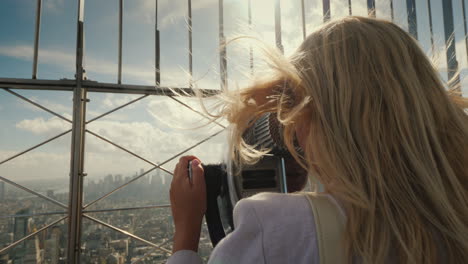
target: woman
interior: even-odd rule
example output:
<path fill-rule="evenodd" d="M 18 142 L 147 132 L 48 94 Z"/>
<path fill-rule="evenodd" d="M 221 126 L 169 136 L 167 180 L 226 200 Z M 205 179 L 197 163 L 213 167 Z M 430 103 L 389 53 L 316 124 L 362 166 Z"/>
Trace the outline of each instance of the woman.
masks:
<path fill-rule="evenodd" d="M 263 154 L 242 142 L 242 134 L 256 118 L 267 112 L 277 113 L 278 120 L 284 125 L 284 142 L 297 161 L 315 178 L 323 184 L 330 200 L 337 202 L 346 218 L 342 244 L 346 262 L 377 263 L 466 263 L 468 256 L 468 117 L 462 108 L 467 107 L 467 101 L 454 93 L 447 92 L 436 71 L 413 38 L 391 22 L 361 17 L 348 17 L 325 25 L 307 38 L 291 59 L 285 59 L 278 55 L 271 55 L 275 75 L 266 81 L 260 81 L 246 89 L 225 95 L 225 106 L 221 114 L 233 124 L 231 143 L 236 162 L 243 164 L 254 162 Z M 318 246 L 313 216 L 304 196 L 297 194 L 262 194 L 240 201 L 234 212 L 237 229 L 214 249 L 209 263 L 319 263 Z M 197 157 L 190 156 L 181 158 L 175 170 L 171 191 L 171 200 L 176 230 L 173 249 L 174 254 L 167 263 L 200 263 L 196 252 L 205 203 L 203 170 Z M 192 160 L 194 175 L 192 184 L 186 177 L 188 160 Z M 300 155 L 294 146 L 295 138 L 303 150 Z"/>

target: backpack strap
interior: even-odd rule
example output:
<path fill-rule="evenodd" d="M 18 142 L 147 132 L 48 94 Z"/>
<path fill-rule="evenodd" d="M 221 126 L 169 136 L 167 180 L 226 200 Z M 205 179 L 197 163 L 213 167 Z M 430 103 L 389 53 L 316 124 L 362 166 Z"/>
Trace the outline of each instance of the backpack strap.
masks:
<path fill-rule="evenodd" d="M 345 218 L 338 207 L 330 198 L 325 195 L 321 195 L 312 193 L 305 193 L 311 207 L 314 216 L 315 222 L 319 254 L 320 264 L 338 264 L 345 263 L 344 249 L 342 242 L 342 237 L 345 226 Z"/>

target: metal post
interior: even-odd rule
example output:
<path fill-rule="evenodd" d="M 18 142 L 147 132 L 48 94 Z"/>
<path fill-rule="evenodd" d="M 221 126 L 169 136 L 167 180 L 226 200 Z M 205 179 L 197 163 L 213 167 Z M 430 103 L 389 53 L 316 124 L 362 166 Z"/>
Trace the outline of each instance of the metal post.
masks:
<path fill-rule="evenodd" d="M 351 0 L 348 0 L 348 4 L 349 14 L 351 17 L 352 13 L 352 4 Z"/>
<path fill-rule="evenodd" d="M 255 74 L 254 73 L 254 66 L 253 49 L 251 44 L 249 48 L 250 61 L 250 65 L 251 75 Z M 248 0 L 248 19 L 250 34 L 252 31 L 252 21 L 251 4 L 251 0 Z"/>
<path fill-rule="evenodd" d="M 443 16 L 445 36 L 446 48 L 446 54 L 448 70 L 448 80 L 450 81 L 454 78 L 452 85 L 458 85 L 460 81 L 458 75 L 454 75 L 458 72 L 458 63 L 456 57 L 455 41 L 455 37 L 453 17 L 452 0 L 443 0 Z"/>
<path fill-rule="evenodd" d="M 428 12 L 429 26 L 430 32 L 431 50 L 431 54 L 434 58 L 435 54 L 434 38 L 433 29 L 432 13 L 431 4 L 431 0 L 427 0 Z"/>
<path fill-rule="evenodd" d="M 305 40 L 306 36 L 306 31 L 305 14 L 305 5 L 304 0 L 301 0 L 301 4 L 302 18 L 302 22 L 303 36 L 303 40 Z"/>
<path fill-rule="evenodd" d="M 284 54 L 284 48 L 282 44 L 281 19 L 281 13 L 280 0 L 276 0 L 275 9 L 275 28 L 276 44 L 277 48 Z"/>
<path fill-rule="evenodd" d="M 158 29 L 158 0 L 155 0 L 155 68 L 156 66 L 155 75 L 155 82 L 157 87 L 159 87 L 160 83 L 160 33 Z"/>
<path fill-rule="evenodd" d="M 38 55 L 39 44 L 40 34 L 41 14 L 42 6 L 42 0 L 37 0 L 36 16 L 35 29 L 34 49 L 33 66 L 32 79 L 37 79 L 37 75 Z"/>
<path fill-rule="evenodd" d="M 123 0 L 119 0 L 119 23 L 118 50 L 118 84 L 121 84 L 122 74 L 122 42 L 123 22 Z"/>
<path fill-rule="evenodd" d="M 467 61 L 468 59 L 468 41 L 467 24 L 466 13 L 465 2 L 464 0 L 460 0 L 462 5 L 463 18 L 464 28 L 465 43 L 466 51 Z"/>
<path fill-rule="evenodd" d="M 368 16 L 376 18 L 374 17 L 376 17 L 375 0 L 367 0 L 367 6 L 368 12 Z"/>
<path fill-rule="evenodd" d="M 85 73 L 83 66 L 84 48 L 84 0 L 78 0 L 77 31 L 76 60 L 76 86 L 74 90 L 73 101 L 73 117 L 71 145 L 70 178 L 70 185 L 68 214 L 69 218 L 68 236 L 67 263 L 76 264 L 80 264 L 81 244 L 81 236 L 83 192 L 84 162 L 85 121 L 86 112 L 86 88 L 81 87 Z"/>
<path fill-rule="evenodd" d="M 331 17 L 330 0 L 322 0 L 323 6 L 323 18 L 324 22 L 328 22 L 331 18 Z"/>
<path fill-rule="evenodd" d="M 219 32 L 220 54 L 220 64 L 221 86 L 221 90 L 223 90 L 227 89 L 227 67 L 226 46 L 226 42 L 224 34 L 224 22 L 223 5 L 223 0 L 219 0 Z"/>
<path fill-rule="evenodd" d="M 192 44 L 192 9 L 191 0 L 188 0 L 188 27 L 189 47 L 189 75 L 190 73 L 189 80 L 189 87 L 192 88 L 193 76 L 193 63 Z"/>
<path fill-rule="evenodd" d="M 281 170 L 280 181 L 280 188 L 282 193 L 288 193 L 287 183 L 286 168 L 285 162 L 284 158 L 280 158 L 280 166 Z"/>
<path fill-rule="evenodd" d="M 406 0 L 407 6 L 408 19 L 409 33 L 416 39 L 418 39 L 417 26 L 416 4 L 415 0 Z"/>
<path fill-rule="evenodd" d="M 390 0 L 390 5 L 391 17 L 392 23 L 394 20 L 394 11 L 393 4 L 393 0 Z"/>

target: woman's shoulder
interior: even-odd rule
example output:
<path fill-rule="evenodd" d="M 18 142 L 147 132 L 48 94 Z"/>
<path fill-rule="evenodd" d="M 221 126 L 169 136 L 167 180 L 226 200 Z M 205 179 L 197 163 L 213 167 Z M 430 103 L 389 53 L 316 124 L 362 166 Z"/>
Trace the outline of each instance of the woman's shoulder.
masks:
<path fill-rule="evenodd" d="M 263 192 L 241 200 L 236 204 L 235 211 L 244 210 L 254 210 L 258 214 L 268 216 L 287 213 L 308 213 L 306 209 L 309 207 L 307 199 L 305 195 L 301 193 L 297 193 L 287 194 L 281 193 Z"/>
<path fill-rule="evenodd" d="M 253 210 L 256 212 L 270 216 L 277 214 L 291 213 L 296 214 L 296 213 L 303 214 L 312 214 L 307 193 L 303 192 L 293 193 L 283 193 L 263 192 L 241 200 L 236 204 L 235 211 L 244 210 Z M 332 195 L 324 193 L 316 194 L 311 197 L 318 196 L 325 197 L 338 207 L 341 214 L 346 217 L 343 207 Z M 313 198 L 311 202 L 314 202 Z"/>
<path fill-rule="evenodd" d="M 263 229 L 274 228 L 281 226 L 285 227 L 290 226 L 301 227 L 305 225 L 309 226 L 314 223 L 311 209 L 306 196 L 301 193 L 288 194 L 280 193 L 273 193 L 265 192 L 240 200 L 236 205 L 234 209 L 234 220 L 235 224 L 248 219 L 256 221 Z"/>
<path fill-rule="evenodd" d="M 243 226 L 247 224 L 252 228 L 262 233 L 262 238 L 265 258 L 271 260 L 275 260 L 271 263 L 306 263 L 305 260 L 316 260 L 317 245 L 315 223 L 312 211 L 308 202 L 307 197 L 303 194 L 261 193 L 241 200 L 237 204 L 234 210 L 234 221 L 237 226 Z M 284 260 L 279 262 L 277 260 Z"/>

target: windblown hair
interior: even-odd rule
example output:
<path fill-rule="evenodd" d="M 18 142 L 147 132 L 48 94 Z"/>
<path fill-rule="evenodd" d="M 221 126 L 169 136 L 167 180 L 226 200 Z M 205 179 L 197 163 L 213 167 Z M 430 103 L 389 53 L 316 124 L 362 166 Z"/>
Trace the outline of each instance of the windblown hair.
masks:
<path fill-rule="evenodd" d="M 467 100 L 446 87 L 434 67 L 413 38 L 397 26 L 386 21 L 361 17 L 349 17 L 326 24 L 307 37 L 293 56 L 287 59 L 277 52 L 270 51 L 269 60 L 274 74 L 238 91 L 229 91 L 223 94 L 224 106 L 219 116 L 225 116 L 232 125 L 231 151 L 239 163 L 253 163 L 266 152 L 256 150 L 242 140 L 243 133 L 262 113 L 275 112 L 284 127 L 284 141 L 295 158 L 330 192 L 344 204 L 347 216 L 344 246 L 349 264 L 357 257 L 364 263 L 384 263 L 390 260 L 395 263 L 463 263 L 468 259 L 468 131 Z M 306 131 L 303 153 L 298 153 L 295 147 L 297 129 Z"/>

